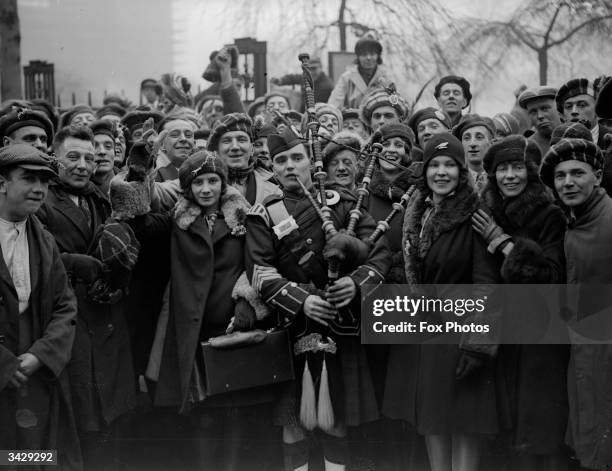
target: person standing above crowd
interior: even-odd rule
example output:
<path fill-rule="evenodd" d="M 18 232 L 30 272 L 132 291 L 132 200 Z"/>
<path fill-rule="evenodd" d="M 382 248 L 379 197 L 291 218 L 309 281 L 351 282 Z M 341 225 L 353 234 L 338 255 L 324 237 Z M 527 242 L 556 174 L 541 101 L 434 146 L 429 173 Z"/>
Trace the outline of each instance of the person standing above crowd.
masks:
<path fill-rule="evenodd" d="M 607 297 L 600 290 L 612 282 L 612 200 L 600 185 L 602 176 L 603 158 L 601 151 L 594 143 L 581 139 L 567 138 L 553 145 L 545 156 L 540 171 L 541 180 L 551 188 L 569 217 L 569 223 L 564 242 L 568 291 L 577 290 L 579 284 L 580 292 L 566 300 L 563 314 L 568 322 L 571 347 L 568 376 L 569 421 L 567 439 L 582 467 L 589 469 L 609 470 L 612 466 L 612 410 L 609 406 L 609 399 L 612 395 L 612 347 L 609 329 L 601 330 L 609 317 L 608 306 L 604 301 Z M 581 330 L 579 320 L 591 325 L 591 329 Z"/>
<path fill-rule="evenodd" d="M 392 81 L 387 70 L 382 64 L 382 44 L 370 34 L 367 34 L 358 40 L 355 46 L 355 51 L 356 57 L 354 65 L 348 67 L 338 80 L 329 98 L 328 102 L 340 109 L 345 108 L 359 108 L 364 97 L 380 84 L 381 78 L 384 83 L 381 85 L 386 85 Z"/>
<path fill-rule="evenodd" d="M 557 89 L 546 86 L 542 86 L 537 88 L 527 89 L 520 94 L 518 100 L 521 107 L 526 110 L 530 119 L 534 132 L 529 138 L 537 144 L 540 149 L 542 155 L 545 155 L 550 147 L 550 141 L 553 130 L 562 123 L 559 116 L 555 102 L 555 98 L 557 93 Z"/>
<path fill-rule="evenodd" d="M 57 461 L 63 470 L 82 470 L 82 464 L 69 387 L 68 372 L 64 369 L 70 360 L 75 333 L 76 301 L 54 240 L 34 215 L 45 199 L 50 181 L 58 177 L 56 171 L 47 155 L 29 145 L 21 143 L 3 147 L 0 151 L 0 243 L 3 256 L 0 260 L 0 417 L 0 448 L 7 450 L 58 450 Z"/>
<path fill-rule="evenodd" d="M 456 126 L 462 118 L 462 110 L 469 107 L 472 96 L 469 82 L 463 77 L 453 75 L 449 75 L 441 78 L 434 88 L 434 95 L 440 108 L 450 117 L 452 126 Z"/>

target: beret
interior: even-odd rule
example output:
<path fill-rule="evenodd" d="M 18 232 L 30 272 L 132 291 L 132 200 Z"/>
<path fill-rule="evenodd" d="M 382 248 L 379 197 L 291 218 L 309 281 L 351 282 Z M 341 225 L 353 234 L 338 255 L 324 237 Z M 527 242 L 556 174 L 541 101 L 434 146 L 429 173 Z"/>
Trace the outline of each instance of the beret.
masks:
<path fill-rule="evenodd" d="M 465 108 L 469 106 L 472 96 L 470 89 L 470 84 L 464 77 L 453 75 L 447 75 L 449 76 L 442 77 L 436 85 L 434 91 L 434 96 L 437 100 L 441 94 L 441 89 L 445 84 L 452 83 L 456 84 L 460 86 L 463 92 L 463 94 L 466 100 Z"/>
<path fill-rule="evenodd" d="M 89 127 L 94 135 L 104 134 L 110 137 L 114 140 L 117 136 L 117 129 L 115 123 L 112 121 L 103 119 L 92 122 Z"/>
<path fill-rule="evenodd" d="M 49 141 L 52 140 L 54 133 L 54 128 L 52 122 L 48 119 L 46 115 L 41 112 L 28 109 L 15 109 L 0 117 L 0 140 L 21 128 L 27 126 L 35 126 L 43 129 L 45 132 Z"/>
<path fill-rule="evenodd" d="M 549 187 L 554 189 L 554 169 L 559 163 L 570 160 L 575 160 L 587 163 L 592 166 L 594 170 L 604 169 L 604 158 L 602 152 L 594 143 L 584 139 L 570 138 L 566 138 L 551 146 L 544 158 L 540 170 L 540 176 L 543 182 Z"/>
<path fill-rule="evenodd" d="M 58 177 L 57 166 L 55 162 L 46 154 L 28 144 L 20 143 L 16 143 L 0 148 L 0 169 L 3 168 L 19 166 L 30 170 L 47 173 L 50 177 Z"/>
<path fill-rule="evenodd" d="M 267 137 L 268 148 L 272 158 L 276 155 L 306 142 L 304 139 L 298 136 L 288 127 L 284 127 L 282 134 L 273 134 Z"/>
<path fill-rule="evenodd" d="M 148 118 L 153 118 L 154 122 L 154 127 L 157 127 L 163 118 L 162 113 L 155 111 L 136 110 L 127 113 L 121 120 L 121 124 L 127 127 L 131 134 L 137 127 L 141 127 Z"/>
<path fill-rule="evenodd" d="M 225 162 L 214 153 L 206 150 L 200 150 L 189 156 L 181 165 L 178 171 L 179 182 L 182 190 L 186 191 L 196 177 L 205 173 L 217 173 L 225 184 L 227 181 L 227 175 L 228 171 Z"/>
<path fill-rule="evenodd" d="M 127 112 L 125 108 L 116 103 L 110 103 L 105 105 L 97 110 L 96 115 L 98 118 L 102 118 L 107 115 L 114 115 L 120 117 L 120 118 L 126 115 Z"/>
<path fill-rule="evenodd" d="M 468 114 L 463 116 L 457 125 L 453 129 L 453 133 L 457 138 L 461 140 L 463 133 L 468 129 L 477 126 L 483 126 L 491 132 L 491 137 L 495 137 L 495 125 L 491 118 L 481 116 L 477 114 Z"/>
<path fill-rule="evenodd" d="M 589 82 L 589 80 L 585 78 L 574 78 L 563 84 L 559 89 L 556 95 L 555 99 L 558 111 L 562 114 L 563 112 L 564 102 L 569 98 L 579 95 L 588 95 L 594 98 L 595 94 L 593 84 Z"/>
<path fill-rule="evenodd" d="M 516 161 L 526 162 L 529 161 L 539 165 L 541 158 L 541 152 L 537 144 L 520 135 L 509 135 L 491 145 L 488 149 L 483 160 L 483 164 L 485 171 L 489 174 L 494 174 L 498 165 L 503 162 Z"/>
<path fill-rule="evenodd" d="M 382 54 L 382 44 L 371 34 L 366 34 L 357 41 L 355 45 L 355 54 L 359 55 L 368 50 L 374 50 L 378 55 Z"/>
<path fill-rule="evenodd" d="M 95 116 L 95 114 L 91 107 L 84 105 L 76 105 L 67 110 L 64 114 L 61 115 L 60 120 L 60 128 L 70 125 L 73 118 L 77 115 L 83 113 L 90 113 Z"/>
<path fill-rule="evenodd" d="M 433 107 L 429 107 L 418 110 L 408 119 L 408 124 L 411 128 L 415 136 L 418 136 L 418 127 L 419 123 L 425 120 L 430 119 L 437 119 L 441 123 L 450 131 L 452 124 L 450 117 L 443 111 Z"/>
<path fill-rule="evenodd" d="M 243 113 L 231 113 L 225 115 L 218 121 L 214 125 L 210 134 L 207 146 L 208 150 L 215 151 L 217 150 L 219 141 L 223 134 L 233 131 L 242 131 L 249 135 L 252 140 L 252 121 L 250 117 Z"/>
<path fill-rule="evenodd" d="M 597 116 L 603 119 L 612 119 L 612 79 L 605 82 L 601 87 L 598 94 L 595 109 Z"/>
<path fill-rule="evenodd" d="M 519 104 L 523 109 L 527 109 L 526 107 L 527 103 L 533 100 L 537 99 L 546 98 L 555 99 L 557 94 L 557 89 L 552 87 L 546 86 L 538 86 L 540 87 L 529 88 L 525 90 L 520 94 L 518 98 Z"/>
<path fill-rule="evenodd" d="M 576 122 L 567 122 L 569 123 L 564 123 L 558 126 L 553 130 L 550 141 L 550 145 L 553 145 L 557 143 L 562 139 L 567 138 L 573 138 L 584 139 L 593 142 L 593 137 L 590 131 L 582 123 Z"/>
<path fill-rule="evenodd" d="M 423 152 L 423 173 L 432 159 L 438 156 L 444 156 L 452 158 L 462 167 L 465 167 L 465 156 L 462 143 L 453 135 L 445 132 L 445 133 L 436 134 L 425 144 Z"/>

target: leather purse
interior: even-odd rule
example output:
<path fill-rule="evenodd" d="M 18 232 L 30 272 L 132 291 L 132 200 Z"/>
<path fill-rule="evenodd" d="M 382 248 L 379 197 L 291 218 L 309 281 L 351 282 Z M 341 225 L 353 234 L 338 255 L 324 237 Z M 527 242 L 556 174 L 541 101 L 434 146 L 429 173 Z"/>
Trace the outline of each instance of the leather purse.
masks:
<path fill-rule="evenodd" d="M 201 343 L 201 349 L 204 368 L 204 379 L 206 395 L 211 396 L 219 394 L 295 380 L 292 349 L 288 331 L 283 329 L 269 331 L 257 330 L 246 332 L 238 332 L 213 338 Z"/>

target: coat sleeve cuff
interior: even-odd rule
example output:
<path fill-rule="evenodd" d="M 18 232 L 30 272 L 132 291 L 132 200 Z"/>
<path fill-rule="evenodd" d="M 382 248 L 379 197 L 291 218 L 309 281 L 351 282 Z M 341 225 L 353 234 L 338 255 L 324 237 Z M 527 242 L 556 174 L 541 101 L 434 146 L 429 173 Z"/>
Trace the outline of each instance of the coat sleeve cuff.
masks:
<path fill-rule="evenodd" d="M 367 265 L 363 265 L 359 267 L 349 275 L 355 283 L 357 287 L 360 287 L 367 283 L 368 284 L 379 284 L 384 281 L 384 276 L 378 271 L 372 267 Z"/>
<path fill-rule="evenodd" d="M 306 299 L 310 294 L 296 283 L 292 282 L 288 282 L 282 286 L 267 299 L 266 302 L 281 310 L 284 314 L 288 314 L 294 317 L 300 312 Z"/>

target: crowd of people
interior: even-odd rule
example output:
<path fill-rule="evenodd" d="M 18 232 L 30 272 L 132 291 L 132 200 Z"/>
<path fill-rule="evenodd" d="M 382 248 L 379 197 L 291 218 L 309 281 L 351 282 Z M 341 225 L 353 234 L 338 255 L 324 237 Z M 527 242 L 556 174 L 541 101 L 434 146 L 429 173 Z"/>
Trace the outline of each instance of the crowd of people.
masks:
<path fill-rule="evenodd" d="M 136 107 L 112 94 L 99 109 L 79 105 L 60 111 L 43 99 L 4 101 L 0 118 L 0 450 L 57 450 L 59 469 L 360 470 L 430 469 L 434 471 L 612 469 L 612 344 L 592 340 L 570 329 L 566 345 L 507 344 L 462 333 L 455 344 L 365 345 L 359 341 L 361 298 L 366 286 L 381 284 L 440 285 L 439 297 L 453 297 L 453 285 L 564 284 L 606 287 L 612 280 L 612 80 L 573 78 L 557 85 L 519 88 L 514 109 L 489 117 L 466 112 L 472 97 L 469 80 L 454 74 L 440 78 L 433 93 L 438 106 L 412 110 L 384 66 L 382 43 L 367 34 L 356 43 L 354 62 L 333 85 L 316 58 L 304 65 L 304 103 L 279 87 L 245 106 L 229 47 L 212 54 L 205 75 L 214 85 L 193 97 L 187 79 L 171 74 L 141 82 L 144 104 Z M 288 332 L 293 380 L 252 384 L 223 393 L 212 392 L 202 343 L 252 337 L 261 332 Z M 510 299 L 498 308 L 528 320 L 539 306 Z M 587 316 L 580 303 L 564 307 L 565 320 Z M 598 297 L 598 291 L 585 289 L 581 296 Z"/>

